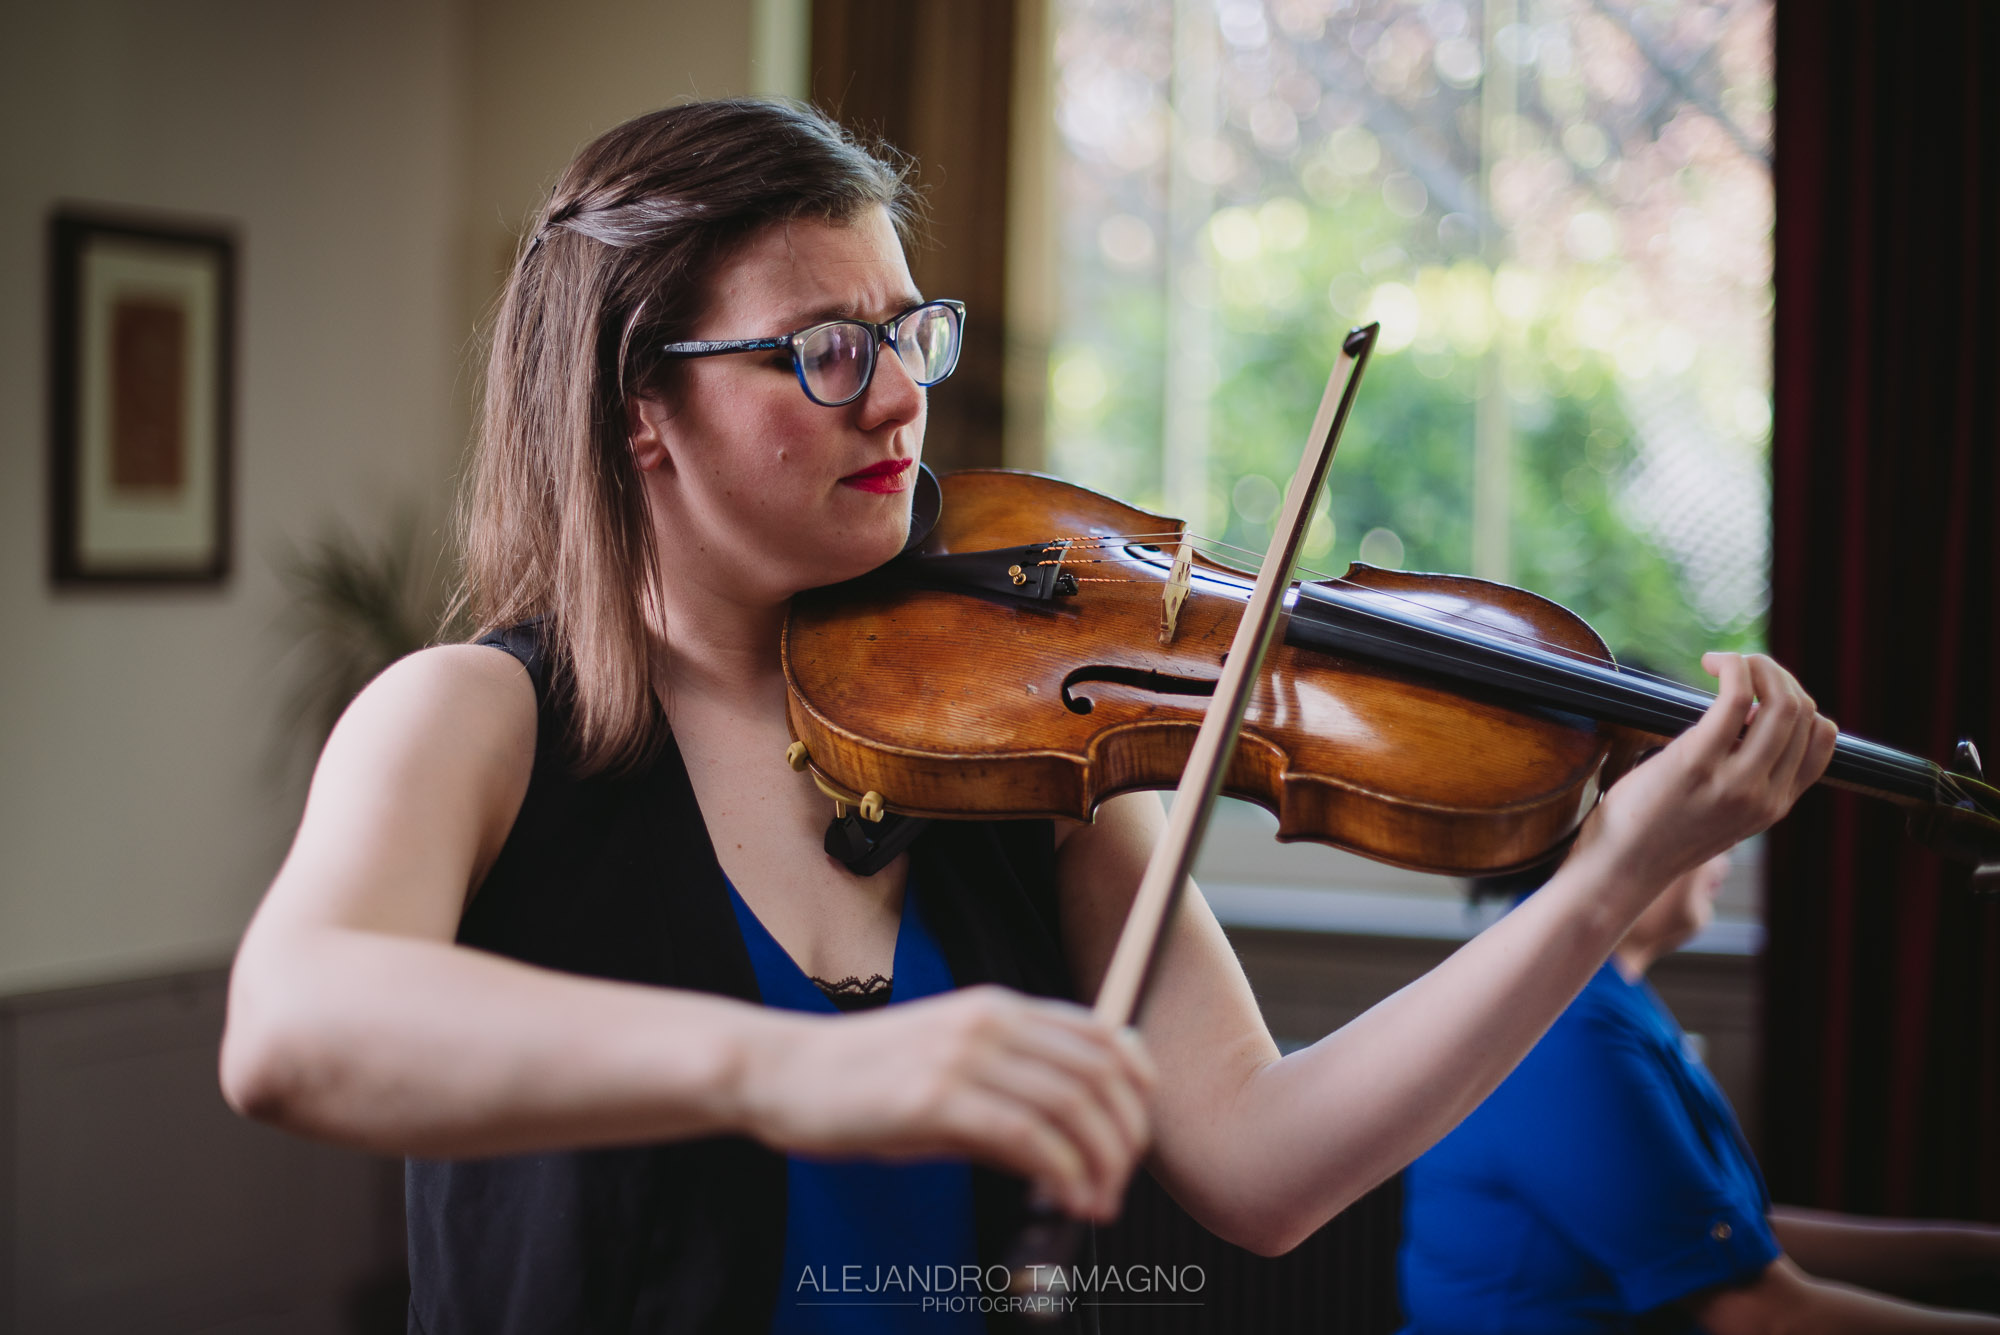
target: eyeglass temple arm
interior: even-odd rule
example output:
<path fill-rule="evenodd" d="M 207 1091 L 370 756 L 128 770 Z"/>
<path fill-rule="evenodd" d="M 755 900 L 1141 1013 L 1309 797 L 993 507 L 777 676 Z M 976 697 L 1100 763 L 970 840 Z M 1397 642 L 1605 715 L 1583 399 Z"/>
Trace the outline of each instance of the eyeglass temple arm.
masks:
<path fill-rule="evenodd" d="M 745 340 L 687 341 L 664 344 L 658 350 L 662 353 L 693 357 L 750 351 L 777 350 L 792 347 L 797 333 L 776 338 Z M 895 325 L 928 306 L 937 306 L 951 309 L 962 326 L 964 315 L 963 303 L 948 299 L 937 299 L 920 305 L 889 322 L 878 324 L 858 320 L 846 322 L 867 326 L 874 332 L 874 341 L 895 343 Z"/>
<path fill-rule="evenodd" d="M 791 336 L 768 339 L 676 342 L 663 345 L 658 349 L 661 353 L 695 357 L 740 352 L 784 349 L 791 346 Z"/>

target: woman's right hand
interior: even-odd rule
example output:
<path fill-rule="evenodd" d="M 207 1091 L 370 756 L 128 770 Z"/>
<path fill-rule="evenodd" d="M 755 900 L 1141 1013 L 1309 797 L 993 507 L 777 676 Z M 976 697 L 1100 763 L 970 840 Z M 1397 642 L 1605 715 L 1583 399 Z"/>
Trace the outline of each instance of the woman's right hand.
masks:
<path fill-rule="evenodd" d="M 774 1148 L 790 1153 L 899 1159 L 964 1155 L 1015 1171 L 1071 1214 L 1102 1221 L 1116 1217 L 1130 1173 L 1150 1140 L 1147 1104 L 1154 1078 L 1152 1065 L 1132 1033 L 1113 1030 L 1082 1007 L 983 985 L 861 1015 L 837 1017 L 784 1017 L 766 1042 L 755 1044 L 743 1072 L 746 1130 Z"/>

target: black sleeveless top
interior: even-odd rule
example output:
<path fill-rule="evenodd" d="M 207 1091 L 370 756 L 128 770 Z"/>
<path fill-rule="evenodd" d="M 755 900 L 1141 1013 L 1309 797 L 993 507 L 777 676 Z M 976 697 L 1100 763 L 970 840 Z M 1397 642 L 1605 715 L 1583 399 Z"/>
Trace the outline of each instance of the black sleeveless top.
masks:
<path fill-rule="evenodd" d="M 412 1294 L 407 1328 L 414 1335 L 634 1335 L 640 1332 L 761 1332 L 769 1328 L 781 1279 L 786 1189 L 784 1157 L 745 1137 L 720 1137 L 674 1143 L 406 1164 L 406 1197 Z M 574 778 L 565 761 L 566 708 L 532 624 L 484 637 L 524 662 L 539 702 L 536 753 L 528 789 L 504 847 L 461 921 L 457 942 L 551 969 L 626 982 L 698 990 L 758 1003 L 757 981 L 683 763 L 671 740 L 644 770 L 623 777 Z M 914 890 L 958 985 L 991 982 L 1044 996 L 1072 996 L 1056 915 L 1053 826 L 1047 821 L 934 822 L 910 849 Z M 975 1167 L 974 1205 L 981 1258 L 996 1264 L 1026 1213 L 1021 1181 Z M 1009 1317 L 991 1315 L 989 1330 L 1010 1329 Z"/>

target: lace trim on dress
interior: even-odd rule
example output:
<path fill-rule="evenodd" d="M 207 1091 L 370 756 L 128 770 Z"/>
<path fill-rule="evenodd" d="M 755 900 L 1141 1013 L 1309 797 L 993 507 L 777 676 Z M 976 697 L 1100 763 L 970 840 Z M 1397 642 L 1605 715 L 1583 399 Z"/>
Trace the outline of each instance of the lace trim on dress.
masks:
<path fill-rule="evenodd" d="M 851 975 L 832 981 L 809 975 L 810 980 L 839 1008 L 845 1011 L 868 1008 L 885 1004 L 889 1000 L 893 980 L 878 973 L 864 979 Z"/>

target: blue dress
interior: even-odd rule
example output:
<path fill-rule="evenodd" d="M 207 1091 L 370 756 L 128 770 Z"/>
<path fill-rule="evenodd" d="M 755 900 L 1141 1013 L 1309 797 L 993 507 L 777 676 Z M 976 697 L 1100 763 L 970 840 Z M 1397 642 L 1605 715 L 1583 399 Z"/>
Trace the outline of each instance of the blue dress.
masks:
<path fill-rule="evenodd" d="M 1399 1267 L 1404 1310 L 1415 1335 L 1562 1335 L 1640 1330 L 1639 1317 L 1711 1286 L 1751 1279 L 1781 1253 L 1767 1223 L 1767 1189 L 1726 1100 L 1651 987 L 1629 982 L 1608 962 L 1522 1063 L 1477 1110 L 1407 1171 L 1405 1183 L 1405 1228 Z M 1692 1322 L 1669 1310 L 1642 1327 L 1648 1330 L 1696 1330 Z"/>
<path fill-rule="evenodd" d="M 786 1221 L 782 1277 L 770 1335 L 965 1335 L 986 1330 L 981 1313 L 970 1165 L 962 1161 L 892 1163 L 817 1160 L 790 1155 L 786 1161 Z M 838 1009 L 764 927 L 731 883 L 729 893 L 765 1005 L 835 1015 Z M 910 886 L 906 887 L 894 958 L 891 1005 L 953 990 L 954 980 Z"/>

